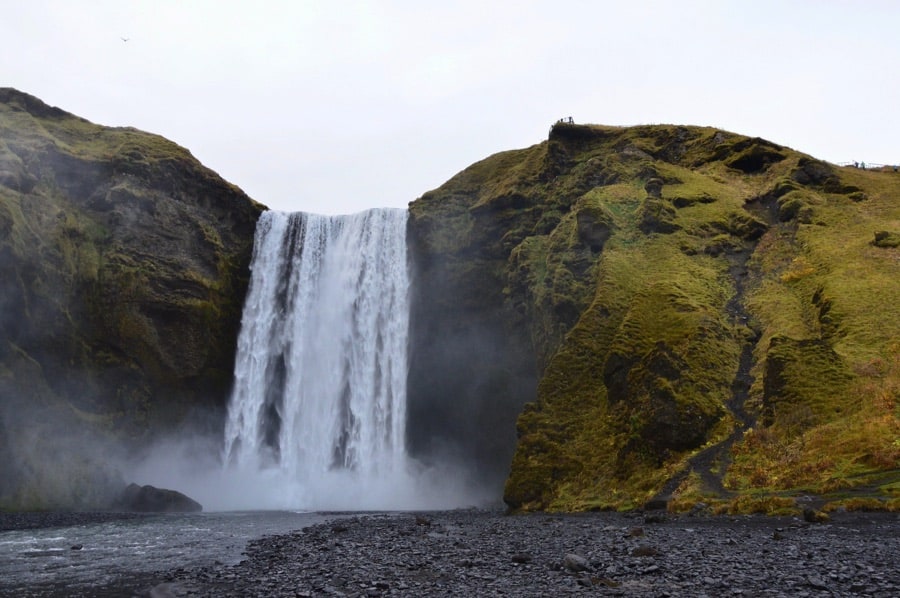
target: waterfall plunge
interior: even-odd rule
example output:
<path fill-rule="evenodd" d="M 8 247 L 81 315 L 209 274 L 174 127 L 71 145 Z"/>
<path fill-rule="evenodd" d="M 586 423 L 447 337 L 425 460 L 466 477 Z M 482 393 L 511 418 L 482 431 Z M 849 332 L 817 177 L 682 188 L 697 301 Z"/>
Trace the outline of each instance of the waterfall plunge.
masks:
<path fill-rule="evenodd" d="M 235 368 L 235 383 L 226 424 L 224 458 L 229 469 L 251 476 L 246 483 L 267 488 L 266 506 L 312 509 L 381 509 L 461 506 L 459 489 L 449 493 L 446 472 L 427 471 L 407 457 L 405 448 L 408 306 L 409 285 L 405 235 L 407 211 L 385 209 L 338 217 L 266 211 L 257 225 L 250 286 L 245 303 Z"/>

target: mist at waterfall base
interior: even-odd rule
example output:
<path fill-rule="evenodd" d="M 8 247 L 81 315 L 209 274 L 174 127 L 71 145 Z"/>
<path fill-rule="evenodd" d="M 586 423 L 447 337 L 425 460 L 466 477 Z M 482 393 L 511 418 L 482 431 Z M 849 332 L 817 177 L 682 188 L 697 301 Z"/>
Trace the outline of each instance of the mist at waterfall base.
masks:
<path fill-rule="evenodd" d="M 470 478 L 464 466 L 431 454 L 427 465 L 409 455 L 406 443 L 409 306 L 409 279 L 406 240 L 406 210 L 378 209 L 347 216 L 323 216 L 301 213 L 264 212 L 257 226 L 250 285 L 245 302 L 235 366 L 235 381 L 224 430 L 223 466 L 216 466 L 214 451 L 182 441 L 162 444 L 133 473 L 150 483 L 179 488 L 210 509 L 401 510 L 470 507 L 498 499 Z M 209 464 L 197 456 L 209 454 Z"/>

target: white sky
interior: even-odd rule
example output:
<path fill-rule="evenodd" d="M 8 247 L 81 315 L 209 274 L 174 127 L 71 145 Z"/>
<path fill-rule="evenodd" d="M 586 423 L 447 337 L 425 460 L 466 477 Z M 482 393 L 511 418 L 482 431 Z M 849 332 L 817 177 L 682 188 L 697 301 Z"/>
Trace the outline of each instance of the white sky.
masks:
<path fill-rule="evenodd" d="M 260 202 L 276 210 L 347 213 L 380 206 L 402 207 L 472 163 L 498 151 L 526 147 L 545 139 L 551 123 L 571 114 L 576 122 L 618 125 L 661 123 L 708 125 L 781 143 L 829 161 L 900 162 L 900 0 L 613 1 L 348 1 L 0 0 L 0 86 L 12 86 L 101 125 L 135 126 L 173 140 Z"/>

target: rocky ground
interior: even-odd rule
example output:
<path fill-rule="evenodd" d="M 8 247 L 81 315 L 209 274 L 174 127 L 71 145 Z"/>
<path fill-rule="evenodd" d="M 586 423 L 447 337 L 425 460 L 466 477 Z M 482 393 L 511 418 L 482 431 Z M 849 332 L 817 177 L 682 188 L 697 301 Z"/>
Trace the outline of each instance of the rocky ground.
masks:
<path fill-rule="evenodd" d="M 281 536 L 265 537 L 248 545 L 246 560 L 235 566 L 218 565 L 197 570 L 178 570 L 161 575 L 154 586 L 118 588 L 142 596 L 291 596 L 546 596 L 576 594 L 639 596 L 807 596 L 900 595 L 900 515 L 883 513 L 837 513 L 826 523 L 807 523 L 800 518 L 726 517 L 598 514 L 506 516 L 498 512 L 462 511 L 437 513 L 350 516 Z"/>

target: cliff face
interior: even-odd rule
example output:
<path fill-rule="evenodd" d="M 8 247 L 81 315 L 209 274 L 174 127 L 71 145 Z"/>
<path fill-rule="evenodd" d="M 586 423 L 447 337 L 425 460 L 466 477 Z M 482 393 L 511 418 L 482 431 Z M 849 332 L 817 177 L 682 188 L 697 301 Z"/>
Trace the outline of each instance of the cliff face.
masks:
<path fill-rule="evenodd" d="M 893 479 L 883 477 L 900 459 L 898 414 L 900 306 L 900 255 L 889 241 L 900 227 L 900 174 L 835 167 L 766 141 L 707 128 L 660 126 L 619 128 L 559 123 L 545 143 L 484 159 L 411 204 L 410 233 L 416 274 L 410 387 L 411 415 L 425 436 L 444 435 L 451 446 L 471 437 L 488 439 L 469 458 L 507 472 L 505 502 L 518 509 L 629 508 L 655 498 L 686 504 L 700 499 L 726 502 L 734 496 L 805 489 L 819 493 L 862 483 L 889 493 Z M 517 425 L 518 439 L 509 471 L 505 435 L 522 406 Z"/>
<path fill-rule="evenodd" d="M 42 461 L 70 458 L 72 475 L 92 476 L 89 456 L 71 454 L 69 442 L 88 429 L 107 439 L 138 441 L 184 422 L 193 410 L 221 411 L 228 392 L 256 219 L 263 208 L 199 163 L 186 150 L 162 138 L 130 128 L 110 128 L 95 125 L 12 89 L 0 89 L 0 402 L 0 447 L 6 456 L 1 473 L 10 482 L 0 489 L 0 501 L 29 505 L 79 502 L 68 483 L 41 472 Z"/>

